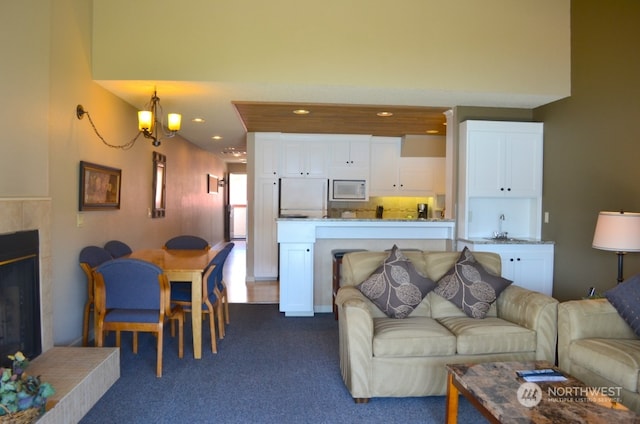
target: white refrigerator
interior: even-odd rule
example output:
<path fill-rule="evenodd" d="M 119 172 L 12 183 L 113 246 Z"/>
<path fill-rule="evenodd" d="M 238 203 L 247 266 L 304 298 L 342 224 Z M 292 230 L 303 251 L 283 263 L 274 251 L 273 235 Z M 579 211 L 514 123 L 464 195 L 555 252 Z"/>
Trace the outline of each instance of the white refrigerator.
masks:
<path fill-rule="evenodd" d="M 328 190 L 328 179 L 314 178 L 280 178 L 279 213 L 280 217 L 311 218 L 322 218 L 327 216 Z"/>

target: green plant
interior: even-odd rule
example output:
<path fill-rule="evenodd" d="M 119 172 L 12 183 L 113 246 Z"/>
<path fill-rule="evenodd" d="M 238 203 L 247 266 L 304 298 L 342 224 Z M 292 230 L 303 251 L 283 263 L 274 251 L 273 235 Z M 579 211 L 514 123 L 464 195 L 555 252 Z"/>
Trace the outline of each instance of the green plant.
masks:
<path fill-rule="evenodd" d="M 0 368 L 0 412 L 0 416 L 25 410 L 32 408 L 36 408 L 43 411 L 47 398 L 54 394 L 54 388 L 48 383 L 40 381 L 40 376 L 35 376 L 27 375 L 24 371 L 27 367 L 29 362 L 22 352 L 18 352 L 14 355 L 7 355 L 12 362 L 12 368 Z"/>

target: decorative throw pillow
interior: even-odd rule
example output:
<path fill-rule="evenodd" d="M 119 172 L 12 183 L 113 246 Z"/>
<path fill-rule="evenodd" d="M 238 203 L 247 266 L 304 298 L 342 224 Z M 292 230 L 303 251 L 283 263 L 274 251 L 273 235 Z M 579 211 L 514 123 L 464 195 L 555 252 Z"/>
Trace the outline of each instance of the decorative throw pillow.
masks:
<path fill-rule="evenodd" d="M 408 258 L 394 245 L 389 255 L 377 269 L 364 281 L 357 286 L 362 293 L 367 297 L 381 310 L 388 316 L 392 318 L 406 318 L 420 303 L 427 294 L 436 287 L 432 280 L 418 272 Z"/>
<path fill-rule="evenodd" d="M 467 316 L 480 319 L 485 317 L 492 304 L 500 294 L 512 281 L 490 273 L 475 259 L 470 250 L 465 247 L 458 259 L 451 269 L 440 279 L 434 292 L 447 299 L 464 311 Z"/>
<path fill-rule="evenodd" d="M 620 283 L 615 287 L 605 292 L 604 295 L 614 307 L 620 315 L 640 338 L 640 273 Z"/>

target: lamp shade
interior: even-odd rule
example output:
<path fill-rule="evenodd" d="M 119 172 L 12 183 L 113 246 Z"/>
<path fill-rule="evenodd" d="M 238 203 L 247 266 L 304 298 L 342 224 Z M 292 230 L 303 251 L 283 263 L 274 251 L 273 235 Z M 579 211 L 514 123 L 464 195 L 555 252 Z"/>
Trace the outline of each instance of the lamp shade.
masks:
<path fill-rule="evenodd" d="M 169 131 L 179 131 L 181 126 L 181 115 L 176 113 L 169 113 L 168 116 L 168 124 L 167 126 Z"/>
<path fill-rule="evenodd" d="M 151 111 L 145 111 L 139 111 L 138 113 L 138 117 L 139 131 L 142 131 L 146 130 L 150 132 L 152 131 L 153 115 Z"/>
<path fill-rule="evenodd" d="M 598 218 L 593 240 L 592 247 L 597 249 L 620 252 L 640 252 L 640 213 L 620 212 L 600 212 Z"/>

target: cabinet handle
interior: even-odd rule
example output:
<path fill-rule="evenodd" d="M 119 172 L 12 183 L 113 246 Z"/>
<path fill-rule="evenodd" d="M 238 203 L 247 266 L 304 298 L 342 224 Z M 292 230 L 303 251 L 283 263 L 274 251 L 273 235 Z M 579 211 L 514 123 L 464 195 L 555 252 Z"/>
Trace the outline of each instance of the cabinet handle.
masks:
<path fill-rule="evenodd" d="M 306 252 L 310 252 L 310 249 L 306 249 Z"/>
<path fill-rule="evenodd" d="M 512 262 L 515 260 L 512 258 L 510 258 L 510 261 Z"/>
<path fill-rule="evenodd" d="M 507 191 L 511 191 L 511 188 L 508 188 Z"/>
<path fill-rule="evenodd" d="M 504 190 L 503 186 L 501 189 L 500 187 L 500 191 L 504 191 Z"/>

